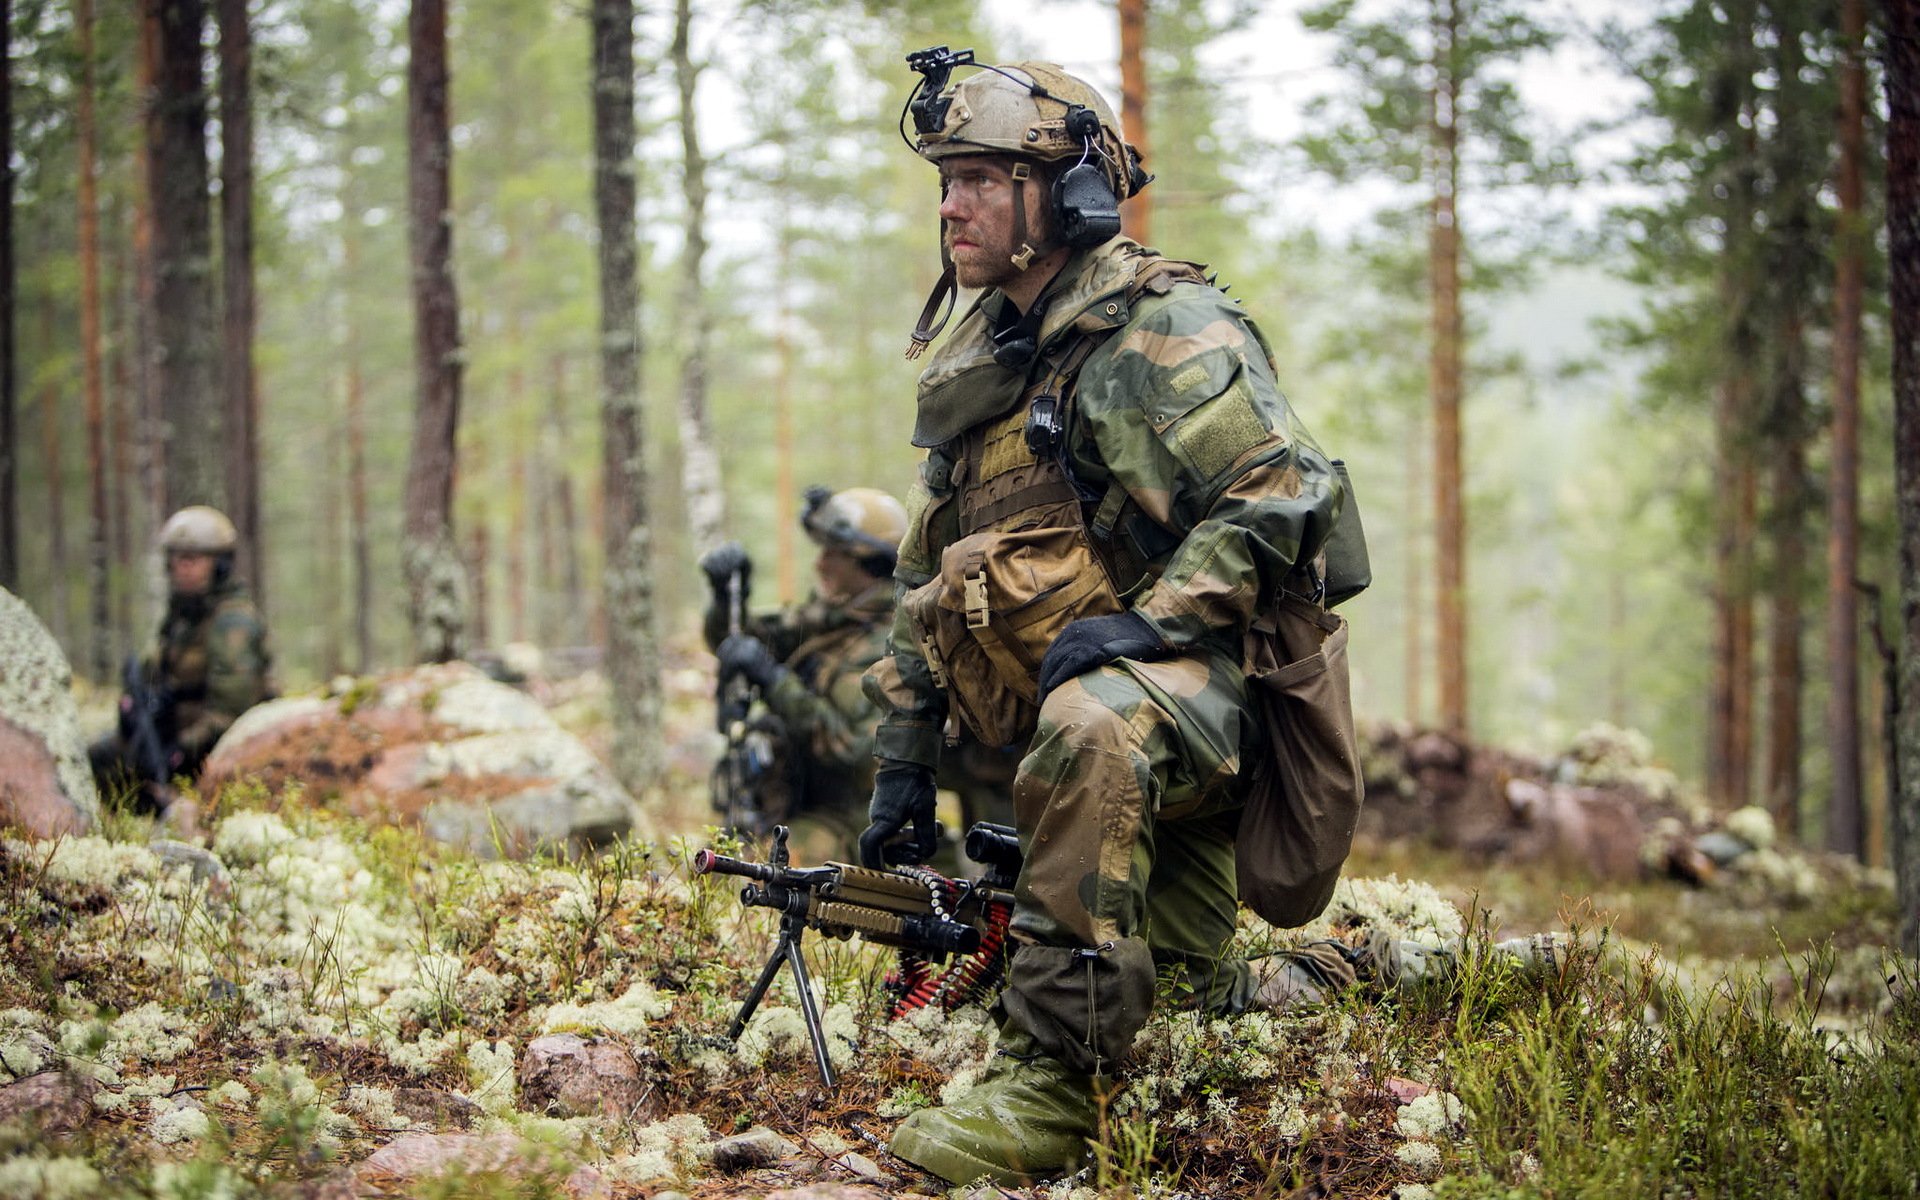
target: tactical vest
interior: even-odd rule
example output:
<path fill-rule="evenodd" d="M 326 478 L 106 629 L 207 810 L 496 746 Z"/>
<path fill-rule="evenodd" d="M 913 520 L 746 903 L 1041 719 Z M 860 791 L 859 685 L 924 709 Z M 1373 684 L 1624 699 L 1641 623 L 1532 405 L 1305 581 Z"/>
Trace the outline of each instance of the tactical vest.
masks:
<path fill-rule="evenodd" d="M 976 423 L 940 448 L 952 461 L 950 503 L 955 503 L 960 537 L 942 550 L 936 577 L 905 595 L 902 602 L 936 685 L 945 690 L 957 715 L 983 743 L 999 748 L 1029 739 L 1037 725 L 1038 669 L 1047 649 L 1066 626 L 1078 618 L 1122 612 L 1125 606 L 1116 577 L 1133 584 L 1132 572 L 1117 575 L 1114 543 L 1089 530 L 1088 504 L 1067 468 L 1063 442 L 1070 423 L 1073 391 L 1085 359 L 1116 329 L 1070 331 L 1041 354 L 1016 404 L 995 417 Z M 1162 294 L 1176 282 L 1205 280 L 1196 265 L 1156 258 L 1144 262 L 1126 292 L 1128 304 L 1149 291 Z M 1118 505 L 1097 496 L 1103 510 Z"/>

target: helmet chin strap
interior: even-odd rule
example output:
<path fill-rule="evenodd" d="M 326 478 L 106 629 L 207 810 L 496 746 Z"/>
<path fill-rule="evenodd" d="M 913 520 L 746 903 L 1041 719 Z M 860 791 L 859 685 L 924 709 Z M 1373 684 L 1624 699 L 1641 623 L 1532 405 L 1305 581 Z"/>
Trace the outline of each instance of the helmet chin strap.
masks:
<path fill-rule="evenodd" d="M 1038 251 L 1029 241 L 1024 202 L 1025 184 L 1032 174 L 1031 165 L 1025 161 L 1017 161 L 1011 165 L 1013 216 L 1012 240 L 1017 249 L 1009 259 L 1015 269 L 1023 272 L 1028 269 Z"/>
<path fill-rule="evenodd" d="M 951 317 L 954 310 L 956 274 L 945 234 L 945 222 L 942 220 L 939 240 L 943 269 L 930 294 L 919 317 L 905 354 L 907 360 L 917 360 L 940 334 Z"/>

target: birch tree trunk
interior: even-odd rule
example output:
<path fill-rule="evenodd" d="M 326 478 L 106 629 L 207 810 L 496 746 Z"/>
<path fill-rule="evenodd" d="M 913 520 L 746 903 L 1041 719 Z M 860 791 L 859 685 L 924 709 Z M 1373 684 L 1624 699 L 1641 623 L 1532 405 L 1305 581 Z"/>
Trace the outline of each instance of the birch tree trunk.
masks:
<path fill-rule="evenodd" d="M 221 458 L 225 446 L 220 392 L 217 388 L 210 210 L 206 148 L 206 97 L 202 40 L 205 18 L 202 0 L 141 0 L 154 51 L 154 85 L 146 115 L 149 192 L 152 207 L 154 372 L 162 419 L 159 428 L 165 465 L 166 512 L 194 503 L 230 508 Z"/>
<path fill-rule="evenodd" d="M 1859 552 L 1859 381 L 1864 270 L 1863 171 L 1865 125 L 1864 0 L 1843 0 L 1841 11 L 1845 58 L 1842 68 L 1836 189 L 1839 202 L 1833 329 L 1831 351 L 1833 378 L 1827 548 L 1827 642 L 1829 679 L 1828 734 L 1832 792 L 1828 800 L 1828 846 L 1848 839 L 1848 824 L 1858 831 L 1862 811 L 1859 613 L 1855 583 Z"/>
<path fill-rule="evenodd" d="M 1122 109 L 1120 115 L 1124 135 L 1138 150 L 1144 163 L 1149 151 L 1147 108 L 1149 97 L 1149 83 L 1144 63 L 1144 50 L 1147 39 L 1148 0 L 1119 0 L 1118 7 Z M 1150 190 L 1129 200 L 1122 210 L 1123 235 L 1151 246 L 1153 198 Z"/>
<path fill-rule="evenodd" d="M 676 20 L 672 54 L 679 99 L 679 122 L 682 140 L 685 219 L 680 313 L 686 340 L 680 378 L 679 410 L 683 485 L 693 546 L 703 552 L 723 539 L 726 522 L 725 495 L 708 406 L 707 385 L 712 326 L 704 282 L 704 261 L 707 249 L 705 222 L 707 194 L 706 163 L 698 136 L 696 96 L 698 69 L 691 56 L 691 0 L 676 0 Z"/>
<path fill-rule="evenodd" d="M 1886 0 L 1886 83 L 1890 113 L 1887 131 L 1887 210 L 1892 313 L 1896 491 L 1900 534 L 1899 675 L 1896 740 L 1898 791 L 1892 801 L 1893 848 L 1902 953 L 1920 958 L 1920 0 Z"/>
<path fill-rule="evenodd" d="M 629 789 L 640 792 L 656 783 L 661 760 L 660 672 L 655 624 L 643 412 L 640 400 L 639 284 L 637 266 L 633 22 L 633 0 L 594 0 L 592 7 L 592 63 L 594 87 L 595 202 L 600 234 L 601 363 L 605 577 L 608 670 L 613 692 L 613 770 Z"/>
<path fill-rule="evenodd" d="M 253 257 L 253 148 L 251 98 L 251 34 L 247 0 L 217 0 L 221 137 L 221 236 L 224 307 L 222 373 L 225 427 L 225 462 L 230 516 L 238 530 L 237 568 L 251 584 L 256 604 L 266 607 L 266 583 L 261 540 L 259 445 L 258 440 L 259 404 L 253 349 L 256 320 Z"/>
<path fill-rule="evenodd" d="M 102 352 L 100 278 L 100 233 L 97 167 L 95 28 L 92 0 L 76 0 L 75 21 L 80 61 L 80 85 L 78 101 L 78 224 L 81 277 L 80 329 L 89 494 L 88 552 L 87 561 L 89 674 L 97 682 L 112 680 L 110 591 L 108 552 L 107 460 Z"/>
<path fill-rule="evenodd" d="M 452 524 L 461 379 L 457 300 L 453 272 L 445 0 L 412 0 L 409 19 L 409 229 L 415 317 L 416 413 L 406 493 L 402 561 L 408 585 L 414 656 L 421 662 L 445 662 L 459 656 L 466 618 L 465 579 Z"/>

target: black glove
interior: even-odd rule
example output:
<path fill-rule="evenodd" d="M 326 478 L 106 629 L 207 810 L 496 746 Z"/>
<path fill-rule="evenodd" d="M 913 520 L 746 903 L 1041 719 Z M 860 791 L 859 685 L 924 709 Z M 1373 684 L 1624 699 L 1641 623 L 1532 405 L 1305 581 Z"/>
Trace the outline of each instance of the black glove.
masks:
<path fill-rule="evenodd" d="M 1041 702 L 1057 686 L 1090 670 L 1121 658 L 1149 661 L 1166 657 L 1173 652 L 1146 620 L 1132 610 L 1124 613 L 1080 618 L 1070 623 L 1047 649 L 1039 671 L 1038 685 Z"/>
<path fill-rule="evenodd" d="M 722 681 L 734 675 L 741 675 L 765 692 L 787 670 L 775 658 L 771 650 L 759 638 L 745 634 L 733 634 L 724 639 L 715 651 L 719 664 L 719 673 Z"/>
<path fill-rule="evenodd" d="M 721 607 L 727 602 L 729 581 L 737 573 L 740 579 L 741 598 L 743 602 L 750 588 L 752 563 L 744 547 L 737 541 L 727 541 L 705 553 L 699 561 L 700 569 L 707 575 L 710 587 Z"/>
<path fill-rule="evenodd" d="M 913 763 L 885 759 L 877 773 L 869 813 L 871 823 L 858 840 L 861 862 L 869 868 L 880 868 L 892 864 L 914 864 L 927 862 L 935 853 L 937 838 L 935 815 L 936 788 L 932 769 Z M 913 842 L 888 846 L 888 842 L 911 822 L 913 829 Z"/>

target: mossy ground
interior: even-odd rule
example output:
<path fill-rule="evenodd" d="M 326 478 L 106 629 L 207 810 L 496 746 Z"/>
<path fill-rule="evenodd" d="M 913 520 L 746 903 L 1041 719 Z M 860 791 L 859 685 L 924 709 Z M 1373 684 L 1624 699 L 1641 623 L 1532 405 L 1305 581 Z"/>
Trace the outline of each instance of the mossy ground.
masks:
<path fill-rule="evenodd" d="M 298 792 L 239 786 L 207 805 L 213 847 L 228 876 L 204 882 L 148 853 L 143 821 L 116 817 L 103 836 L 56 844 L 0 842 L 0 1080 L 62 1065 L 100 1079 L 103 1099 L 79 1132 L 51 1141 L 20 1127 L 0 1134 L 0 1196 L 252 1196 L 340 1173 L 404 1130 L 452 1130 L 459 1107 L 473 1130 L 525 1138 L 531 1167 L 409 1187 L 407 1194 L 557 1196 L 569 1171 L 592 1165 L 622 1198 L 675 1188 L 699 1197 L 746 1196 L 837 1177 L 829 1157 L 856 1149 L 896 1175 L 895 1194 L 945 1190 L 875 1148 L 900 1115 L 971 1079 L 990 1047 L 983 1016 L 887 1023 L 880 1012 L 888 954 L 857 943 L 811 943 L 841 1083 L 830 1095 L 818 1086 L 785 976 L 739 1048 L 719 1038 L 774 941 L 772 914 L 740 910 L 732 886 L 691 876 L 687 863 L 704 836 L 616 847 L 593 860 L 486 862 L 316 807 Z M 1698 891 L 1655 879 L 1626 888 L 1520 868 L 1491 869 L 1419 850 L 1368 848 L 1350 873 L 1431 881 L 1346 886 L 1339 920 L 1431 940 L 1465 930 L 1461 969 L 1431 987 L 1351 994 L 1319 1011 L 1210 1020 L 1164 1008 L 1143 1034 L 1090 1169 L 1041 1191 L 1050 1195 L 1369 1196 L 1896 1195 L 1920 1190 L 1920 1013 L 1912 967 L 1883 956 L 1895 915 L 1883 889 L 1839 888 L 1780 908 L 1737 889 Z M 533 1037 L 562 1029 L 618 1039 L 635 1050 L 649 1097 L 630 1117 L 558 1117 L 526 1111 L 513 1068 Z M 802 1147 L 800 1160 L 735 1177 L 716 1173 L 698 1152 L 710 1139 L 765 1123 Z M 1552 970 L 1530 973 L 1486 949 L 1496 937 L 1573 925 L 1580 936 Z M 1257 953 L 1291 937 L 1247 924 L 1238 948 Z M 423 1094 L 467 1101 L 408 1117 L 402 1099 Z M 699 813 L 697 784 L 679 780 L 679 808 Z"/>

